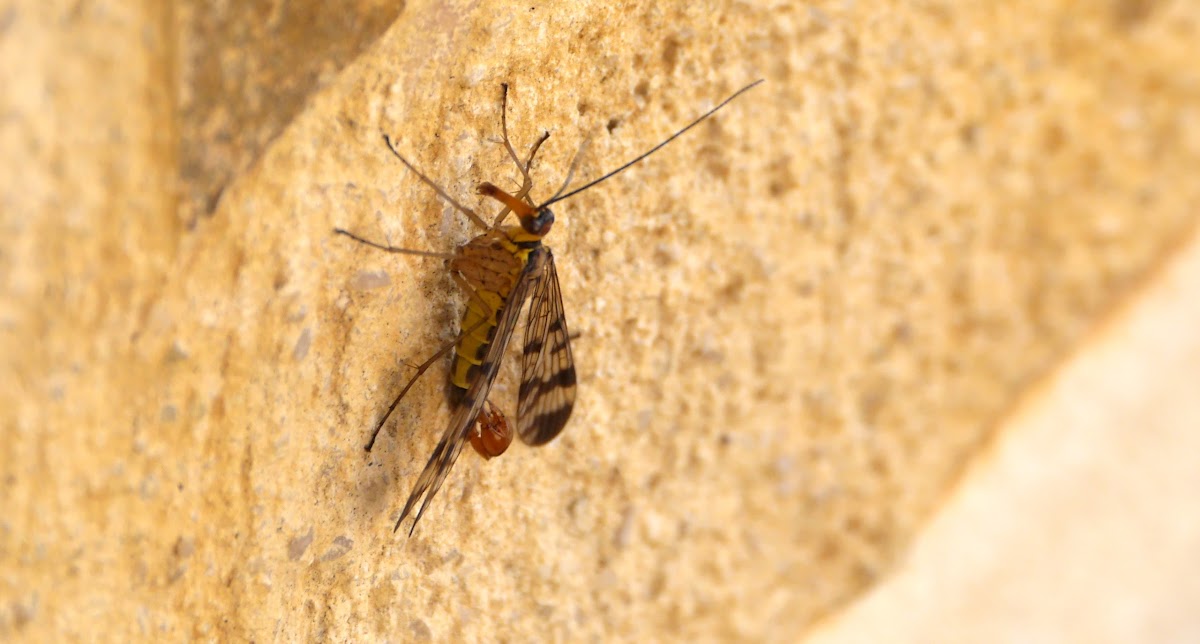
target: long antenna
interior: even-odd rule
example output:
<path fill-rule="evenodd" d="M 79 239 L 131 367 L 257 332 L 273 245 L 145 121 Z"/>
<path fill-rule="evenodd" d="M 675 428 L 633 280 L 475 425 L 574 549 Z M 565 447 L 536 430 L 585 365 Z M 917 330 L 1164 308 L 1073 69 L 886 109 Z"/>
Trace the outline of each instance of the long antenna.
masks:
<path fill-rule="evenodd" d="M 765 79 L 759 79 L 737 91 L 715 107 L 646 152 L 605 175 L 561 196 L 557 195 L 546 202 L 537 206 L 538 210 L 582 192 L 612 177 L 643 160 L 709 117 L 742 94 L 765 81 Z"/>

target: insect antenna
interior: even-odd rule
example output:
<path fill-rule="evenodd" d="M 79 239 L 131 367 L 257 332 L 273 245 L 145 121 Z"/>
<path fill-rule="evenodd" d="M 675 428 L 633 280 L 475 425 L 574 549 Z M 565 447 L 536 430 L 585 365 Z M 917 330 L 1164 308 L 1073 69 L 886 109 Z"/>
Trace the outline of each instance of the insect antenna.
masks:
<path fill-rule="evenodd" d="M 560 200 L 560 196 L 569 186 L 585 152 L 591 141 L 590 137 L 583 142 L 577 151 L 572 161 L 565 179 L 562 185 L 552 198 L 545 203 L 542 207 L 546 205 Z"/>
<path fill-rule="evenodd" d="M 536 209 L 541 210 L 556 202 L 564 200 L 582 192 L 614 176 L 641 161 L 668 144 L 695 126 L 702 122 L 742 94 L 762 83 L 765 79 L 759 79 L 739 90 L 716 106 L 651 149 L 612 171 L 580 187 L 565 194 L 557 194 L 549 200 L 539 205 Z M 571 172 L 574 171 L 575 162 L 573 162 Z M 560 192 L 566 188 L 565 182 Z M 568 183 L 571 177 L 568 173 Z"/>

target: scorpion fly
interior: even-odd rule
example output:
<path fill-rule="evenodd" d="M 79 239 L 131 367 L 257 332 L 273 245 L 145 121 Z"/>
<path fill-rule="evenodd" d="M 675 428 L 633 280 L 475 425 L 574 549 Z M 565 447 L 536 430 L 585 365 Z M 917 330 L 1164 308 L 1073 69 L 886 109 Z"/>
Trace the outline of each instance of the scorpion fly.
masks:
<path fill-rule="evenodd" d="M 578 188 L 566 192 L 587 143 L 579 149 L 557 194 L 539 204 L 528 195 L 533 185 L 529 172 L 535 154 L 550 135 L 546 132 L 533 143 L 523 163 L 510 142 L 507 131 L 507 85 L 502 85 L 502 142 L 523 179 L 519 191 L 511 194 L 486 181 L 477 186 L 478 194 L 497 200 L 503 207 L 490 223 L 455 199 L 401 155 L 387 134 L 382 135 L 391 153 L 435 193 L 484 231 L 449 254 L 393 247 L 368 240 L 338 227 L 334 232 L 383 251 L 444 259 L 453 279 L 468 297 L 459 335 L 420 365 L 377 423 L 366 450 L 370 452 L 386 420 L 419 377 L 443 355 L 455 348 L 451 377 L 452 418 L 414 486 L 393 529 L 397 529 L 416 507 L 410 536 L 467 443 L 486 459 L 505 452 L 514 435 L 507 419 L 488 397 L 525 302 L 530 301 L 525 327 L 515 432 L 526 445 L 541 446 L 559 435 L 570 417 L 576 396 L 576 375 L 554 259 L 550 249 L 541 243 L 556 219 L 549 206 L 586 191 L 645 159 L 763 81 L 759 80 L 741 89 L 657 145 L 619 167 Z M 519 225 L 501 225 L 510 214 L 516 215 Z"/>

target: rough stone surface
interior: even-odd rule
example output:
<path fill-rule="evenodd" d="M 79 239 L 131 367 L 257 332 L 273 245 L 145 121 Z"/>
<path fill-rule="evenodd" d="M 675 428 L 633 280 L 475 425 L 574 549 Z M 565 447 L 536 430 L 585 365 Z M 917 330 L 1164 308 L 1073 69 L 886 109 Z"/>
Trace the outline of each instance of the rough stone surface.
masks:
<path fill-rule="evenodd" d="M 788 640 L 884 576 L 1015 398 L 1194 225 L 1200 140 L 1199 10 L 1189 2 L 1027 2 L 963 6 L 958 3 L 575 3 L 357 2 L 362 20 L 334 20 L 306 1 L 261 11 L 145 2 L 15 3 L 0 8 L 0 285 L 0 424 L 0 637 L 270 639 L 640 639 L 666 636 Z M 440 262 L 382 254 L 330 234 L 336 225 L 397 245 L 447 251 L 475 232 L 386 152 L 382 131 L 449 193 L 473 205 L 476 182 L 510 183 L 514 173 L 499 144 L 499 83 L 511 84 L 509 128 L 519 148 L 551 131 L 535 170 L 537 197 L 552 193 L 584 138 L 592 138 L 579 177 L 594 177 L 640 152 L 748 81 L 767 82 L 644 164 L 560 206 L 552 236 L 579 368 L 580 400 L 565 435 L 544 449 L 517 448 L 490 463 L 465 454 L 412 539 L 391 534 L 391 523 L 447 421 L 442 365 L 412 391 L 370 456 L 361 449 L 374 422 L 418 361 L 455 335 L 462 299 Z M 516 372 L 507 369 L 496 392 L 511 416 Z"/>
<path fill-rule="evenodd" d="M 1040 387 L 1035 387 L 1003 425 L 993 449 L 976 458 L 962 484 L 923 529 L 893 575 L 818 628 L 807 644 L 966 642 L 1200 642 L 1200 509 L 1196 497 L 1200 476 L 1194 455 L 1200 452 L 1200 401 L 1196 385 L 1200 378 L 1200 237 L 1194 237 L 1183 255 L 1169 264 L 1152 286 L 1098 328 L 1069 361 Z"/>

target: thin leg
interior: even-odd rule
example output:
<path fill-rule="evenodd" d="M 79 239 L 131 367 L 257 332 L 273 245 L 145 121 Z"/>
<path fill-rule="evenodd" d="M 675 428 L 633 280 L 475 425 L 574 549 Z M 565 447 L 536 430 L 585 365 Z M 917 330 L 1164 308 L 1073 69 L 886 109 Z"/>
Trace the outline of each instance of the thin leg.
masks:
<path fill-rule="evenodd" d="M 531 206 L 535 205 L 529 194 L 532 187 L 532 181 L 529 175 L 525 173 L 525 178 L 520 190 L 514 196 L 518 199 L 523 199 Z M 517 166 L 525 171 L 531 163 L 535 154 L 543 142 L 549 138 L 549 133 L 544 133 L 532 146 L 524 168 L 518 161 Z M 493 228 L 498 227 L 512 211 L 509 207 L 505 206 L 498 214 L 493 222 Z M 513 157 L 515 161 L 515 155 Z"/>
<path fill-rule="evenodd" d="M 523 177 L 522 188 L 519 192 L 521 197 L 525 197 L 532 185 L 532 180 L 528 172 L 535 154 L 545 140 L 549 139 L 549 133 L 545 132 L 533 145 L 526 161 L 522 164 L 511 143 L 507 130 L 507 98 L 508 84 L 502 84 L 502 139 L 511 159 L 518 168 Z"/>
<path fill-rule="evenodd" d="M 545 132 L 531 147 L 528 157 L 524 166 L 517 162 L 518 167 L 521 168 L 524 175 L 524 180 L 520 189 L 514 196 L 520 199 L 524 199 L 531 207 L 535 203 L 529 195 L 532 185 L 532 180 L 527 171 L 537 151 L 543 142 L 549 138 L 548 132 Z M 493 221 L 493 228 L 498 227 L 504 220 L 511 211 L 510 207 L 504 207 Z M 514 161 L 516 161 L 515 154 L 512 154 Z M 509 145 L 510 152 L 511 153 L 511 145 Z"/>
<path fill-rule="evenodd" d="M 418 367 L 416 372 L 389 406 L 386 413 L 377 424 L 370 440 L 365 447 L 366 452 L 371 451 L 379 433 L 393 411 L 401 400 L 425 371 L 440 358 L 457 345 L 465 336 L 479 328 L 488 320 L 486 318 L 470 328 L 464 330 L 452 341 L 444 346 Z"/>
<path fill-rule="evenodd" d="M 468 328 L 461 331 L 455 339 L 445 345 L 418 367 L 416 372 L 389 406 L 386 413 L 377 424 L 369 442 L 365 447 L 366 451 L 370 452 L 382 428 L 400 401 L 425 371 L 450 350 L 458 345 L 464 337 L 482 327 L 492 319 L 494 312 L 491 308 L 478 294 L 463 277 L 456 272 L 452 272 L 452 277 L 462 290 L 487 313 L 480 321 Z"/>
<path fill-rule="evenodd" d="M 531 186 L 532 180 L 529 174 L 527 165 L 522 164 L 513 147 L 510 141 L 507 130 L 507 95 L 508 87 L 507 83 L 502 83 L 502 110 L 501 114 L 502 128 L 502 141 L 510 157 L 521 173 L 523 177 L 522 187 Z"/>
<path fill-rule="evenodd" d="M 388 252 L 451 260 L 457 256 L 453 253 L 444 253 L 401 248 L 384 245 L 363 238 L 343 229 L 335 228 L 334 233 L 345 235 L 356 241 Z"/>
<path fill-rule="evenodd" d="M 550 136 L 548 132 L 544 132 L 542 136 L 532 145 L 526 161 L 522 164 L 508 136 L 506 115 L 507 111 L 507 84 L 502 84 L 502 139 L 511 159 L 518 168 L 523 178 L 521 188 L 516 194 L 517 199 L 523 198 L 532 206 L 533 202 L 529 195 L 532 185 L 532 179 L 529 172 L 534 156 L 540 147 Z M 506 207 L 497 215 L 492 224 L 493 228 L 499 226 L 511 211 Z"/>
<path fill-rule="evenodd" d="M 531 147 L 525 163 L 526 172 L 530 169 L 535 155 L 542 145 L 550 137 L 549 133 L 544 131 L 543 134 Z M 523 183 L 523 188 L 520 192 L 520 196 L 526 200 L 531 205 L 535 204 L 529 194 L 529 190 L 532 186 L 532 178 L 527 178 L 529 188 L 525 188 Z"/>
<path fill-rule="evenodd" d="M 575 154 L 564 182 L 560 188 L 555 194 L 547 203 L 556 201 L 568 187 L 576 171 L 584 153 L 590 144 L 590 136 L 581 145 Z"/>
<path fill-rule="evenodd" d="M 400 161 L 420 178 L 425 183 L 429 186 L 441 197 L 458 210 L 464 214 L 473 222 L 481 228 L 489 231 L 490 228 L 485 221 L 481 218 L 472 210 L 462 205 L 447 194 L 443 189 L 422 173 L 397 151 L 387 134 L 383 134 L 383 138 L 391 151 Z"/>

